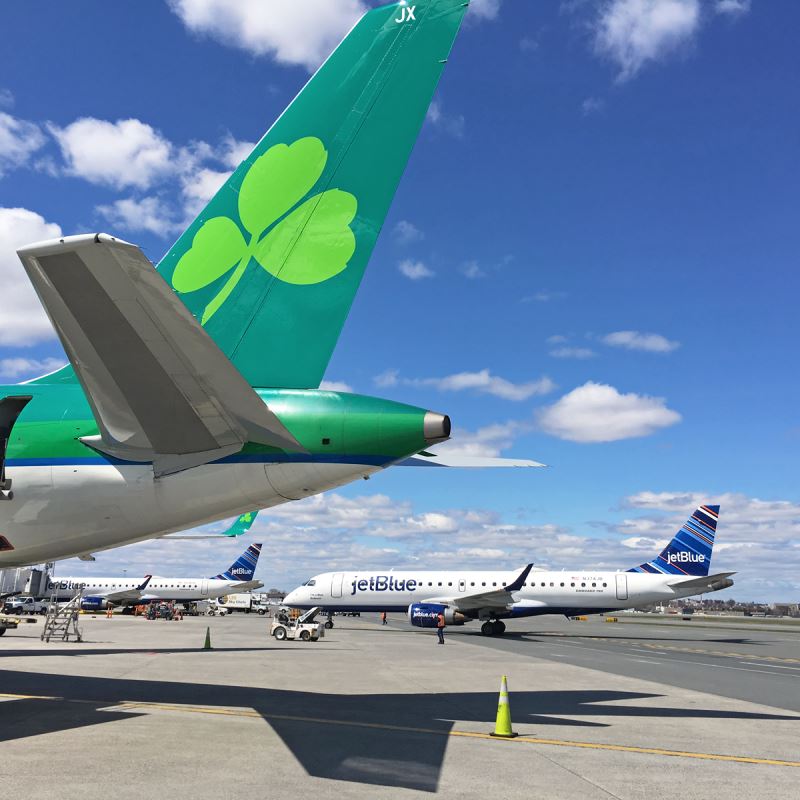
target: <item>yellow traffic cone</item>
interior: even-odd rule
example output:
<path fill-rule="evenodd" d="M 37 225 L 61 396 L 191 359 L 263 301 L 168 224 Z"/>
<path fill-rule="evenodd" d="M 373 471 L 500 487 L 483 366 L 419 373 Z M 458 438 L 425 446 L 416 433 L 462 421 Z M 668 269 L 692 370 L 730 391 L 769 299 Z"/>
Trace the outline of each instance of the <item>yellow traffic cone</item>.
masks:
<path fill-rule="evenodd" d="M 501 681 L 495 729 L 491 736 L 503 738 L 513 738 L 519 735 L 512 731 L 512 726 L 507 683 L 507 678 L 504 674 Z"/>
<path fill-rule="evenodd" d="M 203 650 L 211 650 L 212 648 L 211 644 L 210 631 L 210 627 L 207 627 L 207 630 Z"/>

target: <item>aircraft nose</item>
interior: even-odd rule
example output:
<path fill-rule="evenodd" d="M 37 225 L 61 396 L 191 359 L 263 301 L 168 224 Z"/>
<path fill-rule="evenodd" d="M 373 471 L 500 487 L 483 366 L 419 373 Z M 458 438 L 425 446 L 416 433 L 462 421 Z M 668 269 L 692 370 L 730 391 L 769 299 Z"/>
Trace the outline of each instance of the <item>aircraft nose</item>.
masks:
<path fill-rule="evenodd" d="M 297 590 L 291 590 L 285 597 L 283 603 L 290 606 L 293 602 L 297 602 L 298 598 L 298 594 Z"/>

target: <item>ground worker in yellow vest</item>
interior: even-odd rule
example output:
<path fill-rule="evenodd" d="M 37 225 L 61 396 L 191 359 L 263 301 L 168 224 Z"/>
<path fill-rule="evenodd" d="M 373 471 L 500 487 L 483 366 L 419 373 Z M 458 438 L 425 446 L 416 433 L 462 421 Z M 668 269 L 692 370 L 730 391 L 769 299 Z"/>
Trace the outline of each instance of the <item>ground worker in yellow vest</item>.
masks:
<path fill-rule="evenodd" d="M 444 637 L 445 619 L 444 615 L 441 611 L 437 616 L 437 624 L 438 644 L 444 644 Z"/>

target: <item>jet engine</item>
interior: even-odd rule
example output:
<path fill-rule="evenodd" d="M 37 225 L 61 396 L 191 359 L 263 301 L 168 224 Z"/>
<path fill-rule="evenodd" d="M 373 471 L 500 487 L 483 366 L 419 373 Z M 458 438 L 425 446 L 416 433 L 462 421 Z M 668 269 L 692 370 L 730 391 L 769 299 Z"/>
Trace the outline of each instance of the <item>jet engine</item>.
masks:
<path fill-rule="evenodd" d="M 440 613 L 444 615 L 446 625 L 462 625 L 467 621 L 467 617 L 463 614 L 443 604 L 427 603 L 414 603 L 409 606 L 408 611 L 409 622 L 415 626 L 425 628 L 436 628 L 438 623 L 438 616 Z"/>
<path fill-rule="evenodd" d="M 98 596 L 89 596 L 81 598 L 81 610 L 88 611 L 94 611 L 105 610 L 109 604 L 105 597 Z"/>

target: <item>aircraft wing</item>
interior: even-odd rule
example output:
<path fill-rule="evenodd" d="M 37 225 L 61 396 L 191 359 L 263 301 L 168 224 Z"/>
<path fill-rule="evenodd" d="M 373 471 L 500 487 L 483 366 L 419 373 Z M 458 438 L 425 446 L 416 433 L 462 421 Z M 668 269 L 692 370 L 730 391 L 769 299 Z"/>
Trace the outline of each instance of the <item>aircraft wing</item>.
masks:
<path fill-rule="evenodd" d="M 498 590 L 487 591 L 474 594 L 445 597 L 429 598 L 422 602 L 446 604 L 462 611 L 482 609 L 502 609 L 514 604 L 515 600 L 513 593 L 519 591 L 522 587 L 533 567 L 532 563 L 526 566 L 514 581 Z"/>
<path fill-rule="evenodd" d="M 104 599 L 112 603 L 127 602 L 134 602 L 141 599 L 144 591 L 149 583 L 152 577 L 151 575 L 147 575 L 142 583 L 133 589 L 122 590 L 109 592 L 102 595 Z"/>
<path fill-rule="evenodd" d="M 266 405 L 182 303 L 138 247 L 104 234 L 67 237 L 24 247 L 18 253 L 86 393 L 101 435 L 81 439 L 86 445 L 113 457 L 152 464 L 156 478 L 237 453 L 247 440 L 302 452 L 302 446 Z"/>
<path fill-rule="evenodd" d="M 733 585 L 733 581 L 729 579 L 736 572 L 724 572 L 718 574 L 674 580 L 669 582 L 670 586 L 676 589 L 699 588 L 707 587 L 710 590 L 715 590 L 723 588 Z"/>
<path fill-rule="evenodd" d="M 457 468 L 540 467 L 545 467 L 546 465 L 532 460 L 507 458 L 470 456 L 423 451 L 397 463 L 400 466 L 446 467 Z"/>

